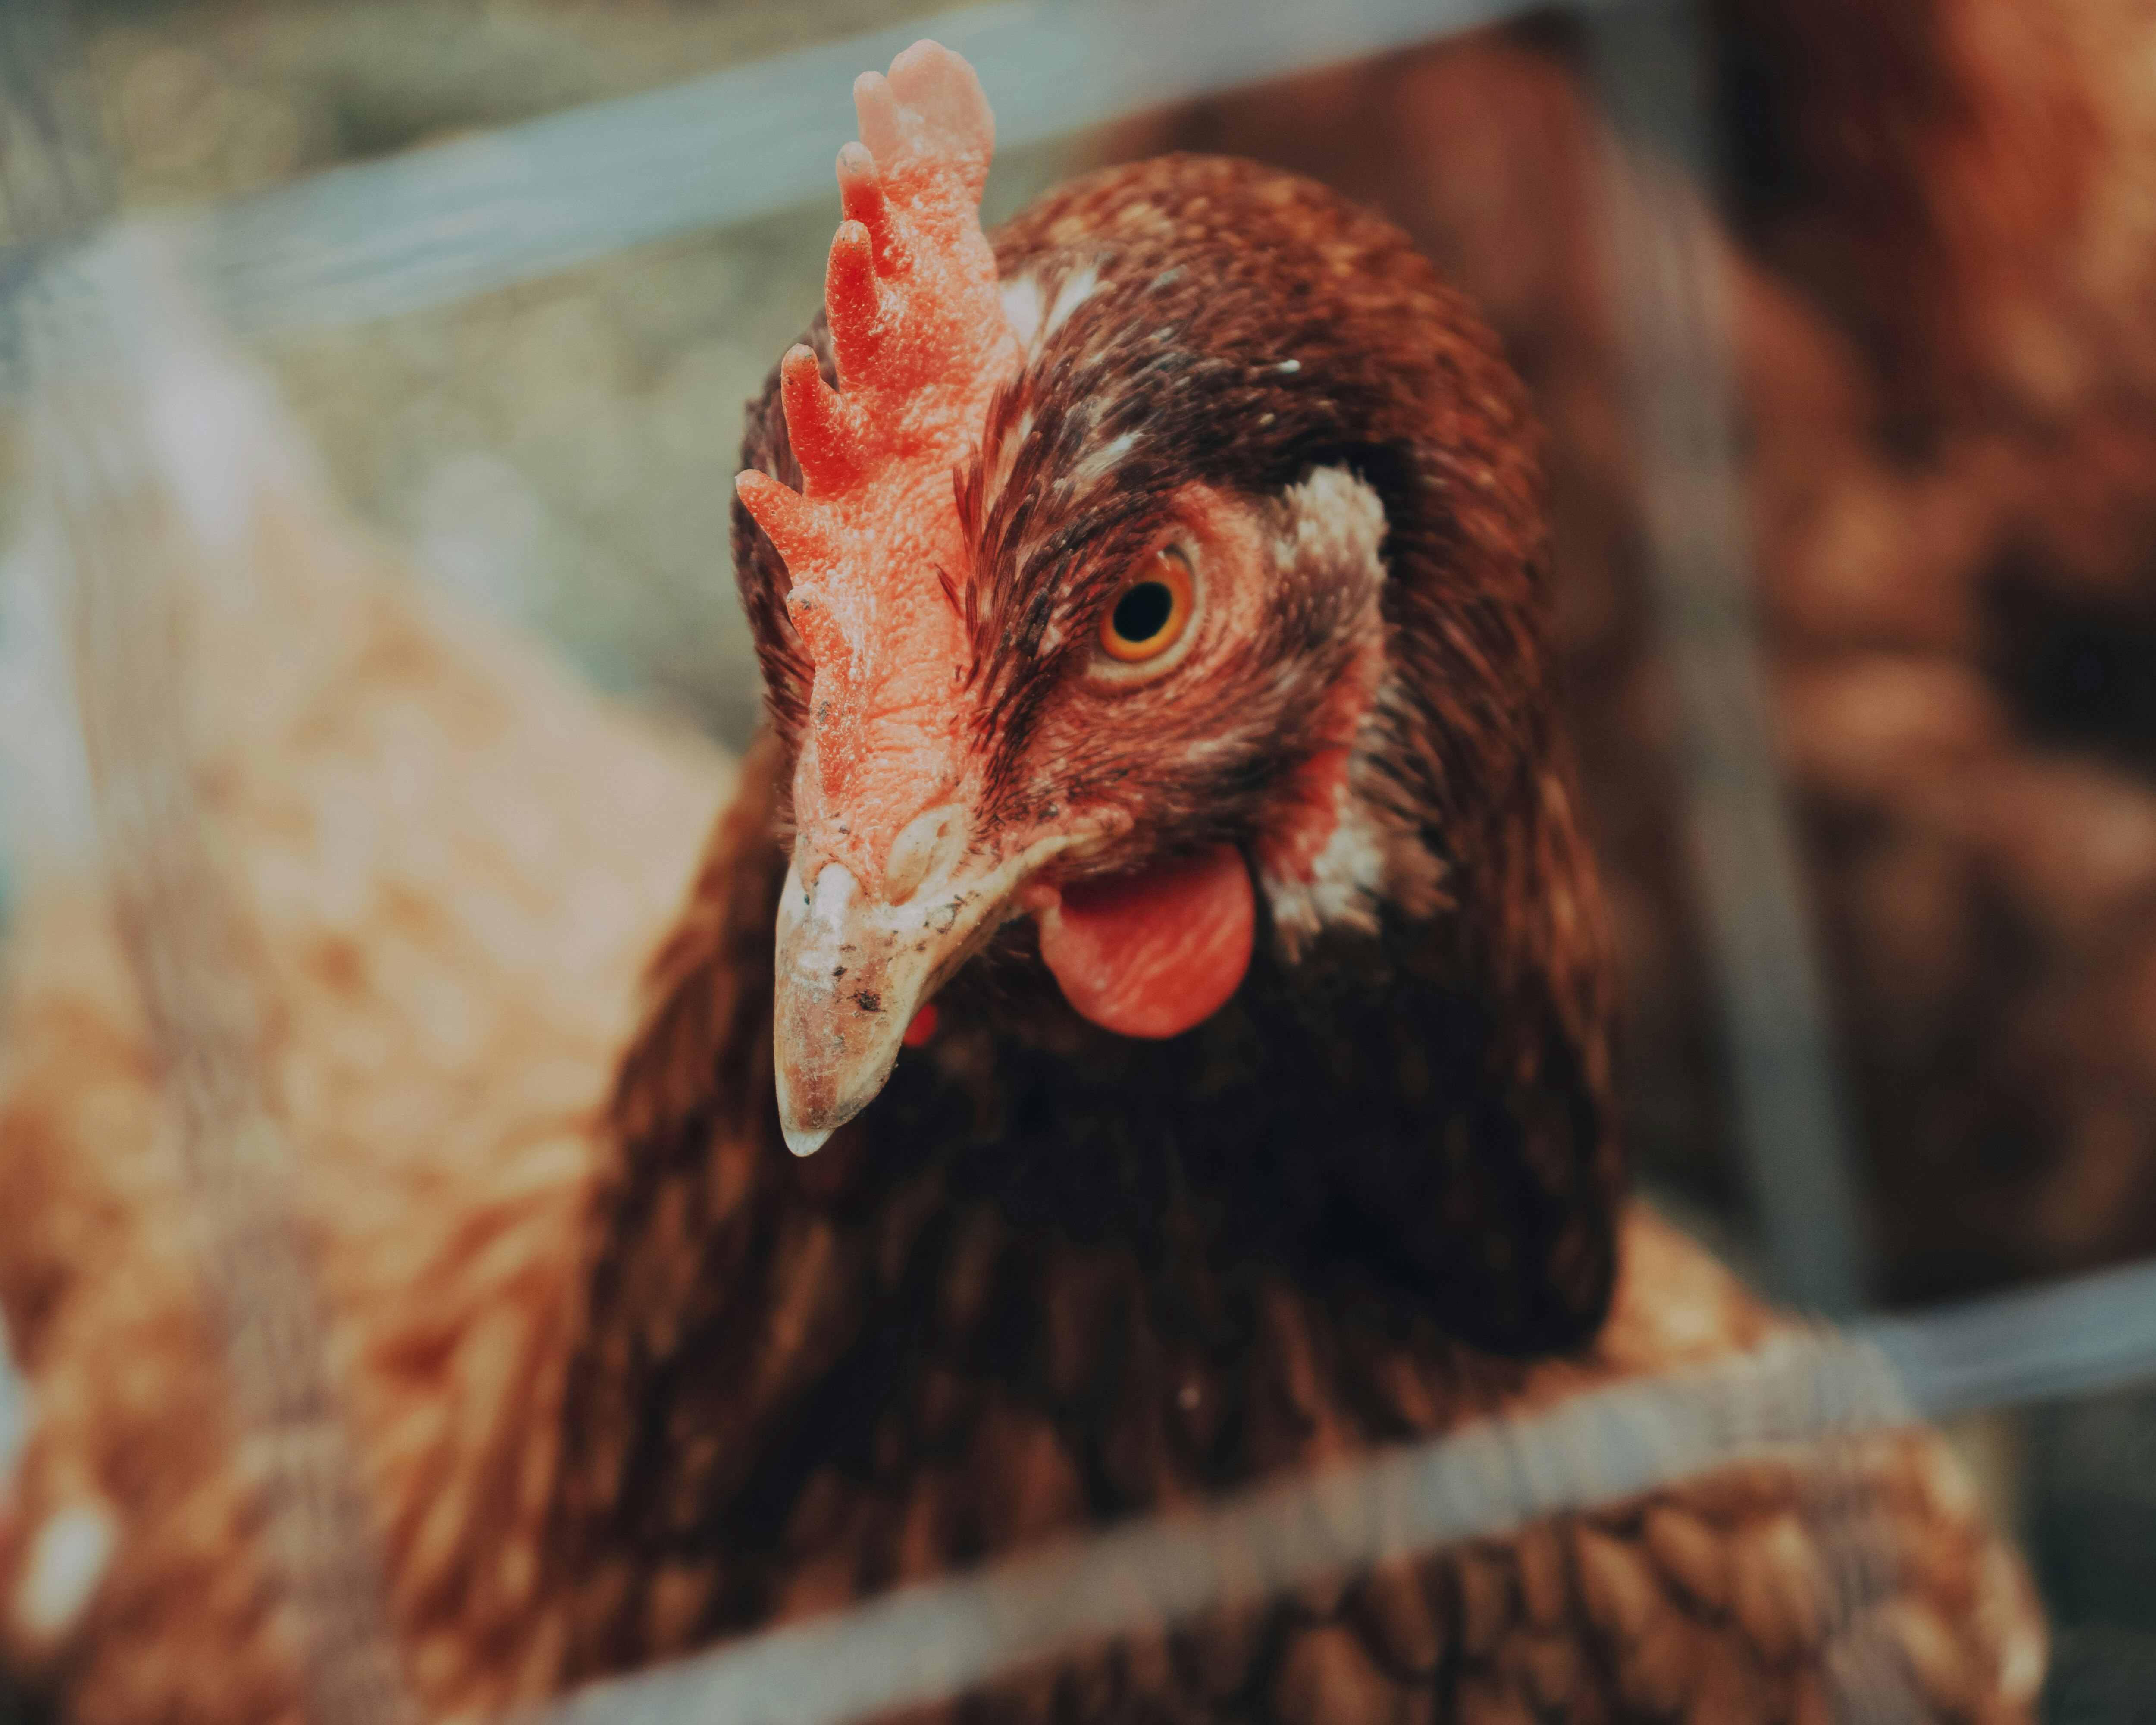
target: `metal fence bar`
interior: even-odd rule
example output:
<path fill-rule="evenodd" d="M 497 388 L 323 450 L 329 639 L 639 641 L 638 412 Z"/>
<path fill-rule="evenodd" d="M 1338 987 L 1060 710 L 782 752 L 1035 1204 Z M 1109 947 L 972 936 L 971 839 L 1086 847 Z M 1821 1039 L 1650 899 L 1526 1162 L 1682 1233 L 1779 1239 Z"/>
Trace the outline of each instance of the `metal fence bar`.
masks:
<path fill-rule="evenodd" d="M 851 80 L 930 33 L 973 62 L 993 99 L 1003 148 L 1071 134 L 1160 105 L 1458 32 L 1528 11 L 1533 0 L 1331 0 L 1324 6 L 1209 0 L 997 0 L 727 69 L 661 90 L 584 106 L 477 137 L 323 173 L 194 218 L 188 224 L 213 300 L 242 333 L 366 321 L 503 287 L 672 234 L 746 220 L 833 194 L 832 159 L 853 131 Z"/>
<path fill-rule="evenodd" d="M 1606 105 L 1632 148 L 1609 150 L 1604 231 L 1618 322 L 1630 351 L 1631 400 L 1659 649 L 1676 701 L 1684 800 L 1730 1065 L 1739 1142 L 1780 1296 L 1840 1320 L 1861 1307 L 1863 1274 L 1846 1131 L 1806 896 L 1774 737 L 1753 600 L 1756 571 L 1740 461 L 1724 297 L 1705 198 L 1715 171 L 1698 14 L 1686 0 L 1650 0 L 1589 19 L 1592 59 Z"/>
<path fill-rule="evenodd" d="M 32 1409 L 28 1390 L 15 1369 L 9 1353 L 4 1322 L 0 1322 L 0 1504 L 6 1503 L 7 1481 L 28 1435 Z"/>
<path fill-rule="evenodd" d="M 1887 1358 L 1914 1405 L 1928 1417 L 2090 1394 L 2156 1378 L 2156 1261 L 2148 1261 L 1907 1314 L 1868 1319 L 1854 1332 Z"/>
<path fill-rule="evenodd" d="M 843 1614 L 767 1633 L 728 1649 L 585 1690 L 532 1717 L 528 1725 L 670 1725 L 723 1720 L 729 1725 L 839 1725 L 946 1698 L 1056 1654 L 1229 1604 L 1260 1602 L 1316 1579 L 1469 1538 L 1499 1534 L 1549 1513 L 1616 1502 L 1732 1461 L 1908 1423 L 1912 1415 L 1882 1359 L 1861 1341 L 1825 1336 L 1788 1337 L 1738 1360 L 1581 1395 L 1540 1416 L 1486 1422 L 1440 1440 L 1172 1518 L 1154 1520 L 966 1577 L 906 1589 Z"/>
<path fill-rule="evenodd" d="M 390 1635 L 365 1491 L 328 1348 L 329 1319 L 290 1204 L 290 1151 L 263 1072 L 265 1024 L 248 918 L 203 826 L 186 745 L 183 607 L 188 535 L 144 437 L 139 393 L 123 384 L 78 375 L 38 390 L 28 418 L 36 485 L 58 538 L 51 568 L 75 654 L 76 681 L 102 855 L 122 945 L 139 988 L 176 1153 L 200 1234 L 210 1313 L 234 1388 L 242 1451 L 259 1473 L 266 1517 L 264 1553 L 296 1616 L 309 1717 L 323 1725 L 387 1725 L 408 1716 Z M 33 365 L 38 311 L 64 319 L 113 300 L 80 293 L 63 305 L 26 306 Z"/>
<path fill-rule="evenodd" d="M 1753 1358 L 1582 1397 L 1535 1420 L 1488 1425 L 1313 1481 L 1277 1487 L 1196 1517 L 1132 1527 L 1085 1545 L 885 1598 L 850 1613 L 766 1635 L 721 1651 L 578 1692 L 531 1722 L 534 1725 L 646 1725 L 690 1718 L 831 1725 L 964 1687 L 1067 1647 L 1163 1617 L 1184 1616 L 1389 1555 L 1503 1531 L 1535 1516 L 1621 1499 L 1773 1445 L 1835 1438 L 1913 1419 L 2075 1396 L 2156 1380 L 2156 1261 L 1859 1324 L 1845 1337 L 1791 1341 Z M 0 1361 L 0 1403 L 9 1394 L 5 1361 Z"/>
<path fill-rule="evenodd" d="M 1271 1486 L 1191 1515 L 1148 1522 L 972 1575 L 904 1589 L 854 1609 L 639 1675 L 593 1686 L 530 1717 L 526 1725 L 663 1725 L 716 1718 L 732 1725 L 839 1725 L 950 1697 L 1028 1665 L 1123 1634 L 1283 1593 L 1323 1576 L 1476 1538 L 1499 1535 L 1544 1515 L 1609 1505 L 1756 1455 L 1808 1445 L 1831 1477 L 1839 1441 L 1926 1417 L 2156 1380 L 2156 1261 L 1858 1326 L 1848 1333 L 1794 1336 L 1727 1363 L 1580 1395 L 1539 1416 L 1485 1424 L 1316 1477 Z M 1894 1697 L 1866 1693 L 1875 1717 Z"/>

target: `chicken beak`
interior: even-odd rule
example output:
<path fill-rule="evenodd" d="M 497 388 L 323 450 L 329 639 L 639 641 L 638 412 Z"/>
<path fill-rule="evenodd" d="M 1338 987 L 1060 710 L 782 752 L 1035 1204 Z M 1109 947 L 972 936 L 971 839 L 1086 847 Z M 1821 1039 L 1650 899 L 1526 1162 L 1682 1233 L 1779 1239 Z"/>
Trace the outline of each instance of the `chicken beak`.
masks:
<path fill-rule="evenodd" d="M 785 1141 L 795 1155 L 808 1156 L 875 1099 L 890 1076 L 906 1031 L 917 1011 L 1016 910 L 1013 901 L 1044 863 L 1073 843 L 1075 835 L 1056 834 L 998 862 L 963 859 L 895 903 L 865 894 L 856 875 L 841 862 L 826 857 L 806 881 L 798 849 L 783 889 L 777 924 L 774 1043 L 778 1098 Z"/>

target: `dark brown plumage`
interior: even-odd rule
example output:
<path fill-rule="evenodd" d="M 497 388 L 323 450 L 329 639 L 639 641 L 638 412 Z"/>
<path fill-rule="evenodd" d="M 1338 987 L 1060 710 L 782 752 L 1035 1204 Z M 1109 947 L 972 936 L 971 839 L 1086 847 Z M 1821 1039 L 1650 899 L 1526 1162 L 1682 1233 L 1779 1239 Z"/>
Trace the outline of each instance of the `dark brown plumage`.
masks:
<path fill-rule="evenodd" d="M 1440 902 L 1386 909 L 1379 933 L 1329 933 L 1290 963 L 1265 944 L 1230 1007 L 1183 1040 L 1135 1044 L 1091 1027 L 1065 1005 L 1019 935 L 947 988 L 936 1042 L 904 1057 L 880 1101 L 808 1162 L 780 1152 L 768 1081 L 768 919 L 783 870 L 784 793 L 809 676 L 783 619 L 784 570 L 743 516 L 736 548 L 780 725 L 747 768 L 752 786 L 707 865 L 694 914 L 660 965 L 648 1028 L 624 1070 L 588 1335 L 572 1380 L 562 1572 L 577 1577 L 572 1668 L 612 1670 L 1037 1543 L 1541 1399 L 1551 1382 L 1618 1371 L 1640 1306 L 1705 1301 L 1724 1347 L 1765 1335 L 1767 1317 L 1644 1221 L 1633 1224 L 1634 1308 L 1596 1350 L 1618 1258 L 1621 1168 L 1609 1095 L 1609 972 L 1592 865 L 1579 838 L 1543 643 L 1544 536 L 1533 435 L 1516 384 L 1478 320 L 1397 234 L 1307 182 L 1228 160 L 1177 157 L 1092 177 L 1047 199 L 997 237 L 999 273 L 1058 285 L 1089 268 L 1101 282 L 997 403 L 990 429 L 1029 415 L 1035 466 L 979 516 L 980 636 L 1020 665 L 1058 583 L 1109 583 L 1178 487 L 1196 478 L 1264 496 L 1335 463 L 1368 476 L 1385 504 L 1388 641 L 1408 694 L 1389 732 L 1389 784 L 1442 864 Z M 1093 1657 L 1001 1693 L 995 1717 L 1483 1717 L 1524 1703 L 1539 1717 L 1654 1717 L 1691 1698 L 1702 1717 L 1810 1717 L 1825 1585 L 1796 1470 L 1781 1467 L 1417 1565 Z M 1138 855 L 1219 839 L 1252 847 L 1297 742 L 1284 736 L 1176 788 Z M 1938 1651 L 1972 1697 L 2000 1681 L 1998 1642 L 2020 1594 L 2010 1567 L 1951 1604 Z M 1921 1494 L 1937 1450 L 1916 1436 L 1868 1450 L 1856 1495 Z M 744 459 L 795 484 L 774 382 L 752 426 Z M 1136 427 L 1140 452 L 1067 493 L 1051 480 Z M 1933 1550 L 1945 1520 L 1871 1504 L 1868 1512 Z"/>
<path fill-rule="evenodd" d="M 1083 180 L 1040 204 L 998 236 L 999 271 L 1040 280 L 1045 300 L 1081 269 L 1102 281 L 995 410 L 1002 424 L 1030 414 L 1036 472 L 1020 472 L 983 527 L 981 639 L 998 644 L 995 676 L 1033 685 L 998 707 L 993 749 L 1015 754 L 1029 740 L 1026 704 L 1045 702 L 1074 649 L 1043 665 L 1030 649 L 1060 588 L 1108 586 L 1181 488 L 1195 479 L 1264 498 L 1324 465 L 1347 465 L 1373 483 L 1385 506 L 1389 648 L 1400 665 L 1402 702 L 1386 758 L 1390 793 L 1431 842 L 1450 916 L 1420 916 L 1403 939 L 1346 943 L 1309 973 L 1337 973 L 1334 1001 L 1313 1013 L 1301 975 L 1271 981 L 1283 1010 L 1315 1032 L 1363 991 L 1388 1050 L 1323 1101 L 1346 1146 L 1405 1083 L 1423 1142 L 1443 1139 L 1429 1101 L 1473 1118 L 1481 1190 L 1457 1193 L 1458 1219 L 1429 1240 L 1400 1248 L 1441 1286 L 1461 1332 L 1503 1346 L 1546 1349 L 1575 1340 L 1600 1310 L 1610 1276 L 1608 1209 L 1621 1176 L 1605 1096 L 1609 976 L 1594 877 L 1575 828 L 1568 765 L 1555 730 L 1541 622 L 1546 547 L 1533 430 L 1517 384 L 1478 318 L 1397 235 L 1310 182 L 1224 160 L 1173 158 Z M 1098 865 L 1121 871 L 1220 837 L 1254 846 L 1310 744 L 1296 729 L 1255 739 L 1230 762 L 1193 773 L 1183 760 L 1218 714 L 1193 690 L 1197 720 L 1116 768 L 1142 778 L 1150 809 L 1136 844 L 1115 849 Z M 742 523 L 736 552 L 773 689 L 798 687 L 803 671 L 772 618 L 784 582 L 766 545 Z M 791 465 L 770 394 L 743 449 L 748 465 Z M 1132 451 L 1068 491 L 1049 484 L 1137 426 L 1146 434 Z M 1405 1076 L 1452 1040 L 1425 1034 L 1445 1017 L 1461 1022 L 1459 1074 Z M 1359 1170 L 1372 1209 L 1399 1215 L 1400 1167 Z M 1180 1086 L 1173 1055 L 1118 1107 L 1127 1117 Z M 1270 643 L 1270 666 L 1314 651 L 1302 639 Z M 1039 974 L 1006 966 L 1003 983 L 1022 994 Z M 786 737 L 800 710 L 781 696 L 773 711 Z M 1367 986 L 1392 968 L 1397 1004 Z"/>

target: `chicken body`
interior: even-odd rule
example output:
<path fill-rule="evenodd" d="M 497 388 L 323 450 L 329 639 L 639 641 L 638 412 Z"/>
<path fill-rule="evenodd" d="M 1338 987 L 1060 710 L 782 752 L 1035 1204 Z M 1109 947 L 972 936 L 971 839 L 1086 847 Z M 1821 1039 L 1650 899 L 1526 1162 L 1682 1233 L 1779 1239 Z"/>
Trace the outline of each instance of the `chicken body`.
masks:
<path fill-rule="evenodd" d="M 1608 1313 L 1578 1347 L 1527 1358 L 1472 1348 L 1385 1274 L 1368 1230 L 1311 1226 L 1311 1170 L 1285 1199 L 1265 1127 L 1248 1115 L 1263 1027 L 1245 1020 L 1156 1050 L 1063 1025 L 1010 1034 L 1014 987 L 946 1001 L 935 1042 L 906 1057 L 879 1107 L 807 1162 L 778 1154 L 774 1122 L 713 1105 L 711 1073 L 767 1086 L 767 898 L 781 876 L 769 744 L 744 762 L 744 792 L 715 845 L 693 912 L 660 959 L 651 1010 L 616 1107 L 624 1156 L 607 1182 L 608 1254 L 592 1286 L 593 1327 L 572 1378 L 558 1595 L 571 1680 L 627 1670 L 1142 1514 L 1173 1514 L 1242 1486 L 1320 1470 L 1482 1420 L 1545 1412 L 1575 1394 L 1733 1358 L 1794 1332 L 1699 1247 L 1639 1204 L 1623 1209 Z M 1137 1633 L 995 1686 L 950 1712 L 960 1719 L 1326 1721 L 1830 1720 L 1883 1699 L 1918 1719 L 2028 1718 L 2045 1665 L 2045 1633 L 2019 1562 L 1986 1527 L 1966 1474 L 1936 1435 L 1913 1427 L 1772 1455 L 1582 1514 Z M 1321 1077 L 1338 1046 L 1312 1046 L 1292 1069 L 1336 1108 L 1354 1106 Z M 1120 1104 L 1137 1092 L 1161 1113 L 1149 1122 Z"/>
<path fill-rule="evenodd" d="M 151 363 L 136 406 L 175 495 L 200 807 L 247 911 L 271 1034 L 264 1074 L 294 1158 L 291 1196 L 336 1317 L 335 1345 L 408 1625 L 441 1624 L 454 1600 L 460 1635 L 445 1648 L 420 1630 L 411 1644 L 413 1681 L 433 1698 L 490 1705 L 503 1693 L 504 1625 L 521 1650 L 577 1278 L 582 1220 L 612 1067 L 634 1025 L 636 978 L 673 914 L 734 771 L 714 750 L 613 711 L 507 632 L 424 591 L 345 521 L 305 457 L 305 436 L 253 370 L 187 331 Z M 258 1540 L 264 1522 L 203 1307 L 197 1214 L 171 1142 L 172 1116 L 106 888 L 79 760 L 61 748 L 12 773 L 9 828 L 18 846 L 0 1104 L 0 1296 L 36 1414 L 12 1499 L 0 1490 L 0 1663 L 63 1686 L 69 1718 L 257 1720 L 295 1716 L 294 1647 Z M 11 749 L 49 748 L 74 734 L 73 711 L 54 706 L 43 646 L 10 628 Z"/>
<path fill-rule="evenodd" d="M 1534 433 L 1495 343 L 1399 235 L 1305 182 L 1230 162 L 1174 157 L 1068 187 L 998 236 L 996 273 L 1033 323 L 957 490 L 972 554 L 963 598 L 992 799 L 964 810 L 982 835 L 1116 803 L 1129 822 L 1040 882 L 1069 906 L 1203 847 L 1232 847 L 1257 883 L 1257 938 L 1232 1000 L 1183 1036 L 1132 1040 L 1075 1010 L 1023 915 L 942 983 L 937 1029 L 814 1157 L 788 1155 L 773 1053 L 792 978 L 773 959 L 781 896 L 814 842 L 793 794 L 803 742 L 823 720 L 782 562 L 742 516 L 737 557 L 775 719 L 650 969 L 640 1027 L 620 1017 L 632 956 L 657 937 L 720 777 L 553 691 L 465 669 L 379 593 L 352 588 L 335 639 L 408 668 L 375 700 L 329 676 L 302 678 L 211 782 L 275 957 L 284 1097 L 372 1479 L 408 1681 L 430 1713 L 490 1709 L 1103 1525 L 1763 1344 L 1785 1327 L 1690 1244 L 1625 1202 L 1609 1090 L 1609 961 L 1541 640 L 1544 535 Z M 957 1707 L 965 1717 L 1084 1720 L 1813 1719 L 1884 1682 L 1936 1719 L 2025 1715 L 2043 1663 L 2026 1588 L 1937 1440 L 1915 1430 L 1753 1463 L 1594 1512 L 1083 1651 Z M 157 1090 L 95 898 L 25 917 L 0 1138 L 9 1303 L 42 1409 L 9 1582 L 18 1601 L 54 1512 L 95 1503 L 120 1536 L 95 1597 L 54 1631 L 81 1719 L 290 1717 L 295 1693 L 178 1243 L 162 1228 Z M 1261 648 L 1224 651 L 1219 586 L 1188 660 L 1214 680 L 1095 710 L 1083 656 L 1127 565 L 1198 496 L 1260 521 Z M 747 454 L 772 479 L 799 481 L 774 378 Z M 376 848 L 296 808 L 330 770 L 339 809 L 382 810 Z M 474 747 L 417 776 L 410 750 L 439 727 Z M 1337 648 L 1373 618 L 1384 675 Z M 1318 866 L 1341 829 L 1364 838 L 1337 880 Z M 1353 731 L 1328 730 L 1341 688 L 1365 691 Z"/>

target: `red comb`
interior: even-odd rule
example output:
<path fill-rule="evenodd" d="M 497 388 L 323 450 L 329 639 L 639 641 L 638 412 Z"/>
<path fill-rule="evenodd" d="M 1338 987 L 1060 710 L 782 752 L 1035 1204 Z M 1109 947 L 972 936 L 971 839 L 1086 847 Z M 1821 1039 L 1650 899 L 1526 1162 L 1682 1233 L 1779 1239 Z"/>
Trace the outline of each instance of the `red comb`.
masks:
<path fill-rule="evenodd" d="M 796 822 L 815 850 L 839 856 L 875 894 L 892 837 L 911 816 L 947 798 L 963 765 L 958 677 L 967 649 L 965 630 L 944 583 L 963 579 L 968 553 L 953 499 L 952 474 L 979 439 L 991 395 L 1019 365 L 1019 348 L 999 300 L 995 262 L 977 213 L 993 146 L 993 118 L 973 69 L 959 56 L 926 39 L 897 56 L 888 76 L 865 73 L 854 85 L 862 142 L 846 146 L 837 162 L 844 214 L 827 265 L 826 306 L 840 388 L 825 385 L 811 349 L 796 345 L 782 362 L 782 394 L 788 434 L 805 480 L 801 493 L 755 470 L 738 475 L 739 496 L 783 558 L 792 580 L 788 612 L 815 665 L 811 726 L 796 784 Z"/>

